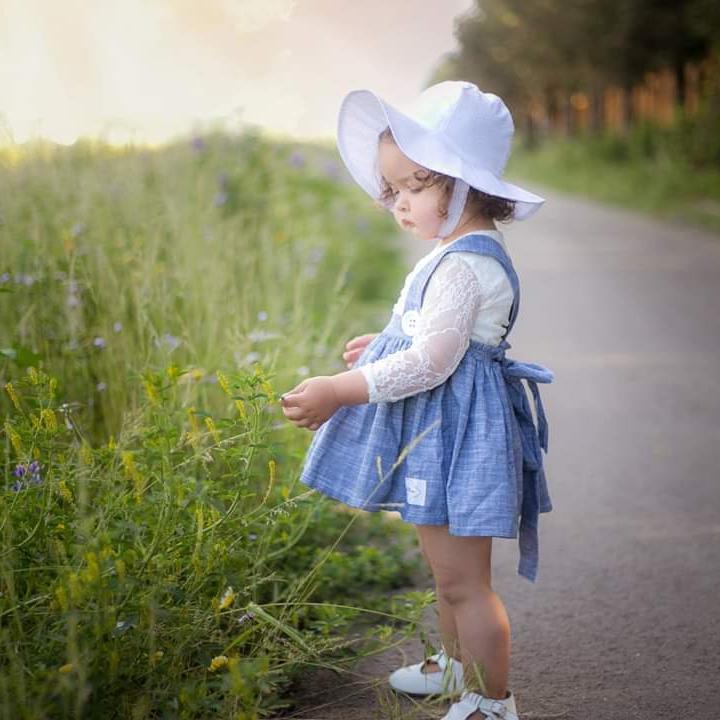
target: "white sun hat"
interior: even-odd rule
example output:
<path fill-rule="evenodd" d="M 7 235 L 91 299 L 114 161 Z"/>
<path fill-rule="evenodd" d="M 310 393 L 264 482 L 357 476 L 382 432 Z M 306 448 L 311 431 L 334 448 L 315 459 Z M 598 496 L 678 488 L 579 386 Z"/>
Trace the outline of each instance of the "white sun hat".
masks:
<path fill-rule="evenodd" d="M 468 185 L 488 194 L 515 201 L 514 220 L 525 220 L 540 208 L 545 199 L 501 178 L 510 152 L 514 126 L 511 114 L 502 99 L 493 93 L 482 92 L 475 84 L 465 81 L 443 81 L 424 90 L 404 112 L 399 111 L 369 90 L 354 90 L 346 95 L 340 107 L 337 130 L 337 143 L 340 155 L 354 179 L 376 202 L 380 199 L 382 184 L 377 162 L 379 134 L 388 126 L 402 154 L 424 167 L 461 180 L 456 183 L 450 206 L 450 225 L 454 226 L 464 206 Z M 450 229 L 446 221 L 445 234 Z"/>

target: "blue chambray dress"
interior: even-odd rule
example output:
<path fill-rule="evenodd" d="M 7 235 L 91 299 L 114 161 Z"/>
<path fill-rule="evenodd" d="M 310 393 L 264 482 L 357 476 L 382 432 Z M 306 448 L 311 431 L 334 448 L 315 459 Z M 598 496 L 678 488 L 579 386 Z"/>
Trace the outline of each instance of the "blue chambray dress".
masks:
<path fill-rule="evenodd" d="M 419 312 L 427 282 L 440 261 L 449 252 L 470 251 L 494 257 L 501 263 L 515 292 L 507 332 L 498 347 L 473 340 L 454 372 L 440 385 L 394 402 L 367 403 L 340 407 L 314 434 L 306 455 L 300 482 L 352 507 L 369 511 L 398 510 L 403 520 L 415 524 L 448 525 L 450 535 L 519 538 L 519 574 L 534 583 L 538 566 L 538 515 L 552 510 L 540 450 L 548 450 L 548 425 L 536 383 L 552 383 L 553 371 L 536 364 L 517 362 L 505 356 L 510 345 L 506 339 L 517 317 L 520 297 L 518 277 L 504 248 L 491 237 L 477 232 L 451 242 L 419 271 L 408 289 L 403 316 Z M 354 365 L 354 369 L 411 346 L 413 338 L 404 332 L 402 318 L 394 312 L 386 327 L 370 342 Z M 535 402 L 537 421 L 536 427 L 522 379 L 526 379 Z"/>

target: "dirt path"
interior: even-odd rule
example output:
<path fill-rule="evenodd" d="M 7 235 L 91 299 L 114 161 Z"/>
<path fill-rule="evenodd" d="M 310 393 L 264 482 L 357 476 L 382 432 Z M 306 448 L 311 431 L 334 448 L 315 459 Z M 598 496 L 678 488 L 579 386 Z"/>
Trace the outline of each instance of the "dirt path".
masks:
<path fill-rule="evenodd" d="M 504 228 L 506 239 L 521 280 L 522 302 L 508 357 L 543 364 L 555 371 L 555 383 L 540 387 L 551 429 L 546 467 L 554 510 L 540 519 L 540 574 L 535 585 L 516 575 L 517 543 L 513 540 L 494 541 L 493 582 L 507 608 L 513 628 L 510 686 L 516 694 L 521 720 L 560 718 L 568 720 L 658 720 L 686 717 L 709 720 L 720 718 L 720 615 L 717 598 L 720 587 L 720 304 L 720 236 L 674 224 L 663 224 L 634 213 L 574 199 L 536 188 L 549 201 L 533 219 Z M 420 639 L 358 665 L 354 685 L 318 675 L 313 684 L 314 703 L 292 717 L 304 720 L 344 720 L 442 717 L 448 706 L 420 706 L 387 690 L 386 675 L 400 665 L 422 659 Z M 433 608 L 427 612 L 426 630 L 437 641 Z M 408 263 L 430 249 L 413 247 L 408 250 Z M 429 574 L 417 581 L 420 587 L 432 587 Z"/>

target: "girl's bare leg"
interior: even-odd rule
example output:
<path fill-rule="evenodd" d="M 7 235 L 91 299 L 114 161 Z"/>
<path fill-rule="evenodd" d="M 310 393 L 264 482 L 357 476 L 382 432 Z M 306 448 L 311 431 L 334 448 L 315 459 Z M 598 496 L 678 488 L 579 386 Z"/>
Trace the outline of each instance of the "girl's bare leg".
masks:
<path fill-rule="evenodd" d="M 464 670 L 464 675 L 467 689 L 479 692 L 490 698 L 503 699 L 507 698 L 510 650 L 510 627 L 508 615 L 502 601 L 491 587 L 491 537 L 459 537 L 450 535 L 447 526 L 417 525 L 417 529 L 424 554 L 430 564 L 435 579 L 439 603 L 441 598 L 453 614 Z M 480 672 L 485 688 L 476 677 L 476 672 Z M 473 713 L 471 720 L 482 717 L 482 713 Z"/>
<path fill-rule="evenodd" d="M 452 606 L 447 603 L 444 598 L 437 594 L 437 600 L 438 624 L 441 637 L 441 641 L 447 655 L 455 658 L 461 660 L 456 624 Z M 422 672 L 439 672 L 440 668 L 435 661 L 427 661 L 422 668 Z M 429 558 L 424 549 L 419 526 L 416 526 L 418 533 L 419 546 L 430 568 L 432 569 Z"/>

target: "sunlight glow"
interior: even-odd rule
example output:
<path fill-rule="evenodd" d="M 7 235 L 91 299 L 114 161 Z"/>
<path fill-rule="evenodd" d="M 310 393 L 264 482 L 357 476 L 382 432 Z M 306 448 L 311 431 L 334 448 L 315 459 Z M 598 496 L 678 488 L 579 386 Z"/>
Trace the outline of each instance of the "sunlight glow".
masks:
<path fill-rule="evenodd" d="M 366 86 L 399 100 L 418 91 L 442 53 L 453 48 L 452 18 L 473 3 L 467 0 L 422 5 L 406 0 L 389 5 L 383 0 L 368 0 L 361 4 L 321 0 L 146 0 L 0 0 L 0 145 L 41 137 L 68 144 L 83 136 L 95 136 L 120 145 L 129 141 L 159 143 L 176 136 L 213 128 L 236 130 L 250 124 L 275 134 L 304 138 L 333 136 L 339 99 L 350 89 Z M 425 55 L 413 57 L 420 47 Z"/>

